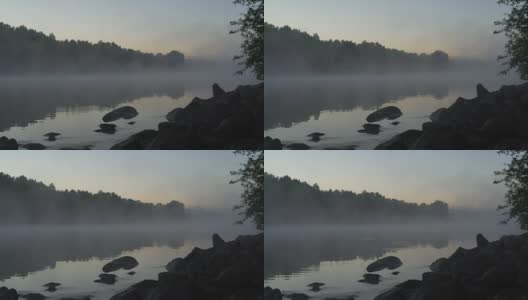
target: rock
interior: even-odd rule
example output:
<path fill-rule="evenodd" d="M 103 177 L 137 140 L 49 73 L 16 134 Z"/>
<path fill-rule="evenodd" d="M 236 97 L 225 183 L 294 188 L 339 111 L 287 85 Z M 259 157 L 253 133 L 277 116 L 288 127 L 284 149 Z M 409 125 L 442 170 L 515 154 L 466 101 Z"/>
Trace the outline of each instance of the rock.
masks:
<path fill-rule="evenodd" d="M 130 137 L 126 140 L 120 143 L 113 146 L 110 150 L 138 150 L 147 149 L 154 139 L 157 136 L 158 132 L 154 130 L 145 130 L 141 132 Z"/>
<path fill-rule="evenodd" d="M 112 122 L 116 121 L 120 119 L 126 119 L 126 120 L 134 118 L 139 114 L 137 110 L 134 108 L 130 106 L 124 106 L 119 108 L 118 108 L 106 114 L 102 119 L 104 123 Z"/>
<path fill-rule="evenodd" d="M 495 138 L 501 138 L 515 136 L 517 130 L 516 125 L 514 121 L 511 117 L 505 116 L 496 116 L 498 117 L 493 117 L 487 120 L 481 128 L 480 131 L 484 136 Z"/>
<path fill-rule="evenodd" d="M 422 134 L 423 132 L 419 130 L 408 130 L 394 137 L 388 141 L 381 144 L 376 147 L 375 150 L 410 150 Z"/>
<path fill-rule="evenodd" d="M 484 247 L 488 245 L 489 243 L 489 242 L 483 235 L 479 233 L 476 238 L 477 246 L 478 247 Z"/>
<path fill-rule="evenodd" d="M 18 298 L 18 294 L 16 290 L 14 289 L 9 289 L 6 287 L 0 287 L 0 300 L 17 300 Z"/>
<path fill-rule="evenodd" d="M 393 275 L 398 275 L 401 273 L 399 271 L 395 271 L 395 272 L 390 273 Z"/>
<path fill-rule="evenodd" d="M 170 112 L 166 115 L 166 119 L 170 122 L 174 122 L 181 121 L 185 113 L 185 110 L 182 108 L 176 108 Z"/>
<path fill-rule="evenodd" d="M 131 276 L 135 275 L 137 273 L 133 271 L 126 273 Z"/>
<path fill-rule="evenodd" d="M 312 133 L 306 136 L 311 138 L 311 141 L 316 142 L 318 142 L 322 139 L 320 138 L 326 135 L 323 133 L 315 132 L 313 133 Z"/>
<path fill-rule="evenodd" d="M 28 150 L 45 150 L 46 148 L 45 146 L 39 143 L 28 143 L 30 144 L 26 144 L 22 147 Z"/>
<path fill-rule="evenodd" d="M 158 284 L 158 282 L 154 280 L 145 280 L 140 282 L 117 294 L 110 298 L 110 300 L 135 300 L 150 299 L 149 297 Z"/>
<path fill-rule="evenodd" d="M 371 284 L 379 284 L 381 276 L 377 274 L 372 274 L 368 273 L 370 274 L 365 274 L 363 275 L 363 279 L 359 280 L 359 282 Z"/>
<path fill-rule="evenodd" d="M 52 282 L 48 283 L 42 286 L 47 287 L 47 291 L 52 292 L 56 291 L 58 286 L 62 285 L 59 283 Z"/>
<path fill-rule="evenodd" d="M 440 258 L 438 259 L 430 265 L 430 270 L 434 272 L 448 272 L 449 270 L 449 261 L 445 258 Z"/>
<path fill-rule="evenodd" d="M 43 295 L 38 293 L 31 293 L 23 295 L 20 297 L 29 300 L 42 300 L 47 298 Z"/>
<path fill-rule="evenodd" d="M 456 131 L 457 130 L 450 126 L 442 123 L 436 123 L 430 122 L 423 124 L 423 132 L 413 145 L 411 150 L 456 150 L 465 149 L 467 145 L 464 135 Z"/>
<path fill-rule="evenodd" d="M 280 140 L 278 139 L 274 139 L 268 136 L 264 138 L 264 149 L 267 150 L 282 150 L 283 148 L 283 146 Z"/>
<path fill-rule="evenodd" d="M 225 95 L 226 94 L 225 90 L 224 90 L 216 83 L 214 83 L 213 86 L 213 97 L 220 97 Z"/>
<path fill-rule="evenodd" d="M 399 268 L 402 264 L 401 260 L 398 258 L 394 256 L 389 256 L 378 260 L 374 262 L 367 266 L 367 272 L 371 273 L 373 272 L 377 272 L 386 269 L 393 270 Z"/>
<path fill-rule="evenodd" d="M 47 140 L 50 141 L 56 141 L 56 138 L 61 135 L 60 133 L 52 132 L 45 134 L 44 136 L 48 138 Z"/>
<path fill-rule="evenodd" d="M 212 238 L 213 246 L 214 248 L 223 246 L 224 244 L 225 246 L 225 242 L 218 234 L 214 233 Z"/>
<path fill-rule="evenodd" d="M 371 123 L 376 122 L 378 122 L 385 119 L 393 120 L 398 118 L 402 116 L 403 115 L 402 111 L 398 108 L 394 106 L 388 106 L 370 114 L 367 118 L 367 122 Z"/>
<path fill-rule="evenodd" d="M 286 295 L 286 298 L 293 300 L 306 300 L 310 298 L 308 295 L 301 293 L 292 293 L 294 294 Z"/>
<path fill-rule="evenodd" d="M 483 97 L 489 95 L 490 93 L 483 85 L 479 83 L 477 86 L 477 97 Z"/>
<path fill-rule="evenodd" d="M 99 132 L 107 134 L 115 134 L 117 126 L 118 125 L 113 124 L 109 124 L 105 123 L 99 125 L 100 129 L 95 130 L 95 132 Z"/>
<path fill-rule="evenodd" d="M 282 294 L 280 290 L 278 289 L 273 289 L 270 287 L 265 287 L 264 289 L 264 293 L 263 300 L 282 300 Z"/>
<path fill-rule="evenodd" d="M 138 266 L 138 261 L 134 258 L 130 256 L 125 256 L 114 260 L 110 262 L 103 266 L 102 270 L 106 273 L 114 272 L 121 269 L 128 270 L 130 270 Z"/>
<path fill-rule="evenodd" d="M 324 283 L 316 282 L 306 285 L 311 288 L 312 291 L 316 292 L 321 290 L 321 287 L 325 285 Z"/>
<path fill-rule="evenodd" d="M 287 146 L 287 149 L 292 150 L 308 150 L 311 148 L 308 145 L 300 143 L 295 143 Z"/>
<path fill-rule="evenodd" d="M 19 146 L 16 140 L 14 139 L 10 139 L 4 136 L 2 137 L 0 137 L 0 150 L 18 150 Z"/>
<path fill-rule="evenodd" d="M 99 275 L 99 279 L 98 279 L 93 282 L 100 283 L 111 285 L 115 284 L 117 276 L 114 274 L 106 274 L 104 273 Z"/>
<path fill-rule="evenodd" d="M 415 298 L 411 298 L 422 285 L 422 282 L 418 280 L 410 280 L 398 285 L 391 289 L 381 294 L 374 298 L 374 300 L 410 300 Z"/>
<path fill-rule="evenodd" d="M 364 129 L 358 131 L 358 132 L 370 134 L 376 135 L 380 133 L 381 129 L 381 125 L 375 124 L 364 124 L 363 127 Z"/>
<path fill-rule="evenodd" d="M 437 110 L 430 115 L 430 120 L 434 122 L 438 122 L 444 119 L 444 117 L 447 112 L 447 108 L 441 108 Z"/>
<path fill-rule="evenodd" d="M 395 121 L 395 122 L 390 123 L 395 126 L 397 126 L 401 123 L 399 121 Z"/>
<path fill-rule="evenodd" d="M 134 125 L 137 123 L 135 121 L 131 121 L 127 123 L 130 125 Z"/>
<path fill-rule="evenodd" d="M 184 271 L 184 259 L 182 258 L 175 258 L 175 259 L 168 263 L 165 268 L 166 268 L 167 271 L 173 273 L 177 273 L 181 271 Z"/>

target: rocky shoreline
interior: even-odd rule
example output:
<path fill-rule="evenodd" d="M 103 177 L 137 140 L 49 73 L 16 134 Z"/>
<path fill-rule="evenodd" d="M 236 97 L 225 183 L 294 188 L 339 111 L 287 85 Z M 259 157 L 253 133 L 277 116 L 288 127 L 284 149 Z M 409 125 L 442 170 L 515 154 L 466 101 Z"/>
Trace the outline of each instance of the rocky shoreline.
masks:
<path fill-rule="evenodd" d="M 216 234 L 212 237 L 213 247 L 208 249 L 195 248 L 184 258 L 177 258 L 167 264 L 166 268 L 167 272 L 163 272 L 158 275 L 158 280 L 144 280 L 113 296 L 110 300 L 158 300 L 169 299 L 192 300 L 235 300 L 262 299 L 263 265 L 264 238 L 263 234 L 248 236 L 240 236 L 233 241 L 226 242 Z M 113 260 L 102 267 L 102 272 L 94 282 L 111 285 L 116 282 L 116 275 L 110 273 L 121 269 L 130 270 L 136 267 L 139 263 L 132 257 L 126 256 Z M 18 294 L 16 290 L 5 287 L 0 287 L 0 300 L 12 300 L 25 299 L 34 300 L 47 299 L 44 295 L 38 293 Z M 61 283 L 48 283 L 43 286 L 48 291 L 55 292 Z M 84 296 L 77 298 L 63 298 L 63 300 L 82 300 L 91 299 L 91 296 Z M 133 276 L 136 272 L 129 272 Z"/>
<path fill-rule="evenodd" d="M 513 150 L 523 150 L 528 149 L 528 120 L 525 116 L 528 112 L 528 83 L 523 84 L 504 86 L 497 91 L 490 92 L 481 84 L 477 85 L 477 97 L 473 99 L 460 98 L 448 108 L 441 108 L 430 115 L 431 122 L 424 123 L 421 130 L 411 130 L 404 132 L 377 146 L 375 150 L 500 150 L 504 149 Z"/>
<path fill-rule="evenodd" d="M 497 241 L 489 242 L 482 234 L 477 235 L 475 248 L 470 249 L 458 248 L 449 258 L 439 258 L 430 265 L 431 272 L 423 273 L 422 280 L 408 280 L 390 289 L 375 297 L 374 300 L 522 300 L 528 300 L 528 233 L 523 234 L 504 236 Z M 284 298 L 299 300 L 309 299 L 309 295 L 298 293 L 283 295 L 280 290 L 266 287 L 264 291 L 264 300 L 280 300 Z M 373 263 L 366 268 L 368 272 L 379 271 L 382 267 L 391 270 L 401 267 L 401 261 L 395 257 L 387 257 Z M 379 275 L 366 273 L 362 282 L 375 284 L 379 282 Z M 355 299 L 354 295 L 341 298 L 327 298 L 336 300 L 341 299 Z M 325 284 L 317 283 L 319 287 Z"/>
<path fill-rule="evenodd" d="M 144 130 L 113 146 L 111 150 L 225 150 L 261 150 L 263 146 L 262 136 L 264 117 L 264 83 L 254 85 L 239 86 L 233 91 L 226 92 L 217 84 L 213 84 L 213 97 L 206 99 L 194 98 L 191 103 L 184 108 L 177 108 L 166 115 L 167 122 L 159 123 L 158 130 Z M 132 106 L 121 106 L 103 115 L 102 122 L 94 132 L 111 135 L 117 132 L 117 125 L 110 123 L 121 119 L 130 120 L 141 114 Z M 0 150 L 17 150 L 21 148 L 29 150 L 45 150 L 47 147 L 40 143 L 19 144 L 16 139 L 5 137 L 0 137 Z M 57 132 L 49 132 L 42 137 L 49 142 L 55 142 L 62 135 Z M 78 150 L 90 150 L 91 146 L 81 146 Z M 61 150 L 77 150 L 72 148 L 61 148 Z M 135 125 L 136 121 L 129 121 L 129 125 Z"/>

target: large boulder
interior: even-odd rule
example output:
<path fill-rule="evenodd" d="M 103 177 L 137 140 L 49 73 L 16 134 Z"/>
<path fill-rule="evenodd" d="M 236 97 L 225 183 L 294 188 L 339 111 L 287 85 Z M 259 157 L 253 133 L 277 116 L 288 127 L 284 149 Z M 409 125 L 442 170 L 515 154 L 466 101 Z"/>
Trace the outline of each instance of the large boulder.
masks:
<path fill-rule="evenodd" d="M 0 137 L 0 150 L 18 150 L 19 146 L 16 140 L 14 139 L 10 139 L 4 136 L 2 137 Z"/>
<path fill-rule="evenodd" d="M 138 266 L 138 261 L 134 258 L 130 256 L 125 256 L 114 260 L 110 262 L 103 266 L 102 270 L 106 273 L 114 272 L 121 269 L 128 270 L 130 270 Z"/>
<path fill-rule="evenodd" d="M 402 265 L 402 261 L 398 258 L 394 256 L 387 256 L 372 263 L 368 265 L 366 269 L 368 273 L 377 272 L 386 269 L 393 270 L 398 268 Z"/>
<path fill-rule="evenodd" d="M 116 121 L 120 119 L 124 119 L 128 120 L 134 118 L 139 114 L 137 110 L 133 107 L 129 106 L 123 106 L 112 111 L 103 116 L 102 120 L 106 123 Z"/>
<path fill-rule="evenodd" d="M 403 115 L 402 111 L 398 108 L 394 106 L 389 106 L 378 110 L 370 114 L 367 118 L 367 122 L 371 123 L 376 122 L 378 122 L 386 119 L 393 120 L 397 119 Z"/>

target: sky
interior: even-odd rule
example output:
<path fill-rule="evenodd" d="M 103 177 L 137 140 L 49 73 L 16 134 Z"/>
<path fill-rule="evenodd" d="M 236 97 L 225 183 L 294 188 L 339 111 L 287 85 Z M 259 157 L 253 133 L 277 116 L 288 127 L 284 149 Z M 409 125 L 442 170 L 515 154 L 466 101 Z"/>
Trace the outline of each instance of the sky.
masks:
<path fill-rule="evenodd" d="M 368 41 L 380 43 L 388 47 L 419 53 L 431 53 L 436 50 L 446 51 L 450 56 L 486 60 L 495 60 L 498 55 L 503 53 L 505 37 L 493 34 L 495 21 L 501 19 L 508 10 L 506 6 L 499 6 L 496 0 L 337 0 L 266 0 L 265 13 L 266 22 L 279 26 L 287 25 L 313 34 L 318 33 L 321 39 L 329 39 L 350 40 L 356 42 Z"/>
<path fill-rule="evenodd" d="M 415 203 L 431 203 L 438 199 L 453 207 L 477 209 L 496 209 L 499 204 L 504 204 L 505 186 L 493 184 L 495 177 L 494 172 L 503 169 L 509 158 L 494 151 L 265 151 L 265 171 L 278 176 L 288 176 L 313 184 L 317 183 L 322 190 L 334 189 L 358 192 L 366 191 L 377 192 L 388 197 Z"/>
<path fill-rule="evenodd" d="M 0 157 L 1 172 L 16 176 L 22 175 L 48 184 L 53 183 L 58 190 L 68 189 L 113 192 L 124 197 L 151 203 L 165 203 L 175 200 L 185 203 L 187 207 L 206 208 L 218 210 L 231 209 L 240 202 L 241 186 L 228 184 L 231 178 L 229 171 L 238 169 L 244 158 L 229 151 L 97 151 L 49 151 L 37 153 L 33 151 L 3 151 Z"/>
<path fill-rule="evenodd" d="M 86 40 L 92 42 L 104 41 L 113 42 L 124 47 L 147 52 L 159 52 L 166 53 L 176 49 L 190 57 L 229 61 L 239 52 L 240 37 L 229 34 L 231 20 L 237 19 L 244 9 L 233 4 L 233 0 L 93 0 L 86 1 L 76 0 L 0 0 L 0 21 L 13 26 L 25 26 L 48 34 L 53 33 L 57 39 L 65 39 Z"/>

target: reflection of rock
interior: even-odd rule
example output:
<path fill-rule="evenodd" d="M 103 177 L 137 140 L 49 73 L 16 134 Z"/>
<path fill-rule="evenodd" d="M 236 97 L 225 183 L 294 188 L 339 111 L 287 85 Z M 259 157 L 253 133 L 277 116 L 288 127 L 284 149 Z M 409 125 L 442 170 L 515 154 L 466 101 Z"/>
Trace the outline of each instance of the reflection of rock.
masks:
<path fill-rule="evenodd" d="M 479 246 L 472 249 L 458 248 L 449 258 L 435 262 L 431 267 L 432 271 L 422 274 L 422 281 L 413 281 L 412 284 L 404 283 L 407 287 L 403 290 L 400 285 L 375 298 L 375 300 L 391 300 L 396 299 L 401 300 L 452 299 L 458 300 L 469 299 L 527 299 L 528 291 L 528 263 L 525 252 L 528 247 L 528 235 L 506 236 L 497 241 L 485 243 L 481 234 L 477 239 Z"/>
<path fill-rule="evenodd" d="M 268 136 L 264 138 L 264 149 L 267 150 L 282 150 L 283 148 L 282 142 L 278 139 L 274 139 Z"/>
<path fill-rule="evenodd" d="M 398 258 L 394 256 L 389 256 L 378 260 L 372 263 L 368 266 L 367 267 L 367 271 L 370 272 L 377 272 L 386 269 L 393 270 L 399 268 L 402 264 L 401 260 Z"/>
<path fill-rule="evenodd" d="M 45 146 L 39 143 L 28 143 L 30 144 L 26 144 L 22 147 L 28 150 L 45 150 L 46 148 Z"/>
<path fill-rule="evenodd" d="M 98 279 L 93 282 L 100 283 L 111 285 L 115 284 L 117 276 L 114 274 L 106 274 L 102 273 L 104 274 L 99 274 L 99 279 Z"/>
<path fill-rule="evenodd" d="M 112 122 L 116 121 L 120 119 L 126 119 L 126 120 L 134 118 L 139 114 L 137 110 L 134 108 L 130 106 L 124 106 L 119 108 L 118 108 L 106 114 L 102 119 L 104 123 Z"/>
<path fill-rule="evenodd" d="M 528 102 L 524 101 L 528 98 L 528 83 L 516 86 L 503 86 L 500 90 L 493 92 L 487 91 L 480 83 L 477 89 L 477 98 L 469 100 L 460 98 L 448 108 L 440 109 L 431 115 L 432 122 L 424 123 L 422 133 L 411 147 L 403 148 L 397 150 L 453 150 L 476 149 L 505 149 L 514 150 L 527 148 L 528 124 L 526 117 L 528 110 Z"/>
<path fill-rule="evenodd" d="M 139 300 L 184 299 L 257 299 L 262 297 L 263 267 L 263 248 L 264 238 L 261 234 L 254 236 L 240 236 L 235 241 L 221 243 L 216 237 L 215 247 L 207 249 L 194 248 L 191 253 L 170 268 L 169 272 L 160 273 L 157 281 L 143 281 L 112 297 L 111 300 L 128 300 L 135 299 Z"/>
<path fill-rule="evenodd" d="M 0 287 L 0 300 L 17 300 L 18 298 L 18 294 L 16 290 L 14 289 L 9 289 L 5 287 Z"/>
<path fill-rule="evenodd" d="M 286 148 L 290 150 L 308 150 L 311 148 L 307 145 L 302 143 L 295 143 L 293 144 L 287 145 L 287 147 Z"/>
<path fill-rule="evenodd" d="M 19 148 L 17 141 L 14 139 L 10 139 L 4 136 L 2 137 L 0 137 L 0 150 L 18 150 L 18 146 Z"/>
<path fill-rule="evenodd" d="M 104 273 L 114 272 L 121 269 L 128 270 L 130 270 L 134 268 L 138 265 L 138 261 L 134 258 L 130 256 L 125 256 L 114 260 L 104 265 L 102 269 Z"/>
<path fill-rule="evenodd" d="M 155 136 L 146 146 L 137 150 L 149 149 L 153 150 L 160 149 L 170 150 L 185 149 L 262 149 L 264 85 L 260 84 L 252 86 L 239 86 L 236 90 L 224 93 L 215 92 L 216 96 L 206 100 L 196 98 L 184 108 L 175 109 L 167 115 L 168 122 L 160 123 Z M 120 150 L 122 143 L 116 145 L 111 149 Z M 142 144 L 136 142 L 136 146 Z"/>
<path fill-rule="evenodd" d="M 48 283 L 44 285 L 43 286 L 47 288 L 47 291 L 52 292 L 56 291 L 58 286 L 62 285 L 59 283 L 51 282 L 49 283 Z"/>
<path fill-rule="evenodd" d="M 382 120 L 386 119 L 393 120 L 398 118 L 402 116 L 403 115 L 402 111 L 398 108 L 394 106 L 387 106 L 372 113 L 366 118 L 369 123 L 382 121 Z"/>

